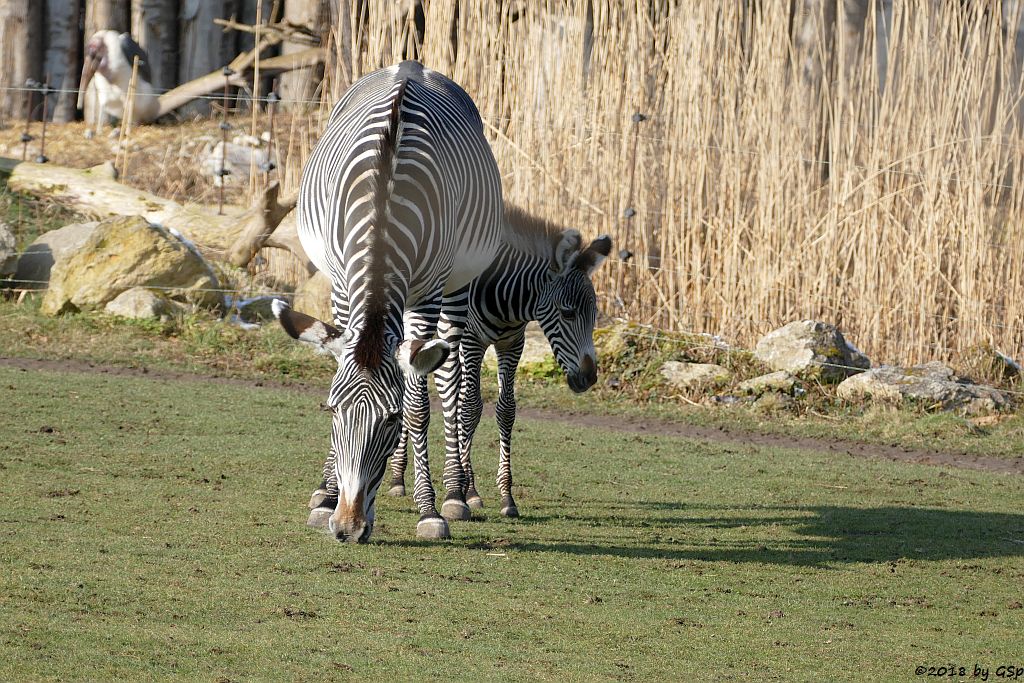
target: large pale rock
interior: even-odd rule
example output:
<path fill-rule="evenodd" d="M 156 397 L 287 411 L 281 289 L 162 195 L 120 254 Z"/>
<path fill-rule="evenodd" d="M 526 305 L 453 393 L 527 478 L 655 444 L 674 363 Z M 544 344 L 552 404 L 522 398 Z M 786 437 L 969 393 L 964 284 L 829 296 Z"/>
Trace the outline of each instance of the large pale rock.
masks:
<path fill-rule="evenodd" d="M 87 308 L 103 306 L 123 292 L 134 287 L 146 287 L 165 292 L 171 298 L 179 298 L 205 307 L 218 308 L 223 306 L 223 297 L 213 270 L 192 246 L 161 227 L 155 226 L 138 216 L 111 218 L 100 223 L 79 250 L 54 265 L 51 271 L 50 286 L 42 302 L 41 312 L 51 315 Z"/>
<path fill-rule="evenodd" d="M 61 228 L 44 233 L 28 246 L 18 261 L 15 279 L 17 286 L 26 289 L 42 289 L 47 286 L 53 266 L 82 247 L 99 223 L 95 222 L 68 224 Z"/>
<path fill-rule="evenodd" d="M 715 364 L 694 363 L 675 361 L 667 361 L 660 369 L 660 373 L 670 385 L 680 389 L 689 389 L 702 386 L 715 386 L 724 384 L 730 381 L 731 373 L 723 367 Z"/>
<path fill-rule="evenodd" d="M 16 241 L 12 230 L 4 223 L 0 222 L 0 278 L 4 278 L 14 274 L 16 271 L 18 257 L 16 247 Z"/>
<path fill-rule="evenodd" d="M 170 313 L 171 309 L 168 301 L 156 293 L 141 287 L 134 287 L 123 292 L 106 304 L 104 311 L 111 314 L 134 319 L 158 319 L 162 316 Z"/>
<path fill-rule="evenodd" d="M 972 383 L 956 376 L 952 370 L 938 361 L 906 368 L 891 366 L 882 366 L 848 378 L 837 387 L 837 396 L 850 401 L 869 399 L 897 404 L 914 403 L 928 409 L 956 410 L 969 414 L 994 412 L 1008 408 L 1011 404 L 1006 394 L 992 387 Z"/>
<path fill-rule="evenodd" d="M 870 367 L 870 360 L 846 340 L 836 327 L 824 322 L 806 320 L 791 323 L 768 334 L 757 343 L 754 352 L 755 357 L 773 369 L 816 378 L 826 381 L 839 381 L 856 372 Z"/>
<path fill-rule="evenodd" d="M 779 393 L 789 395 L 796 393 L 798 385 L 798 379 L 787 371 L 778 371 L 749 379 L 742 382 L 737 386 L 737 390 L 744 394 L 758 396 L 769 393 Z"/>
<path fill-rule="evenodd" d="M 318 270 L 295 291 L 293 303 L 294 310 L 302 312 L 324 321 L 333 322 L 333 317 L 331 311 L 331 293 L 332 285 L 329 277 Z"/>

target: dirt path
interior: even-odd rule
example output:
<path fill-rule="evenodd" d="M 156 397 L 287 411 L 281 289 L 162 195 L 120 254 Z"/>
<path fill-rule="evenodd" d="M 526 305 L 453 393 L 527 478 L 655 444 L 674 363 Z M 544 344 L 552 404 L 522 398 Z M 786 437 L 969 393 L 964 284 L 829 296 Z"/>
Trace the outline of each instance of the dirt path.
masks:
<path fill-rule="evenodd" d="M 758 433 L 718 427 L 710 427 L 616 415 L 613 420 L 604 415 L 520 407 L 519 415 L 528 419 L 561 422 L 576 426 L 591 427 L 652 436 L 664 436 L 686 438 L 726 444 L 796 449 L 876 459 L 1013 474 L 1024 475 L 1024 456 L 1010 459 L 928 450 L 916 450 L 893 446 L 843 440 Z M 326 386 L 262 380 L 220 377 L 170 370 L 101 365 L 77 360 L 43 360 L 0 357 L 0 367 L 61 372 L 95 373 L 116 376 L 142 377 L 162 381 L 182 381 L 255 387 L 294 391 L 323 396 Z M 493 416 L 493 406 L 488 405 L 485 410 L 488 416 Z"/>

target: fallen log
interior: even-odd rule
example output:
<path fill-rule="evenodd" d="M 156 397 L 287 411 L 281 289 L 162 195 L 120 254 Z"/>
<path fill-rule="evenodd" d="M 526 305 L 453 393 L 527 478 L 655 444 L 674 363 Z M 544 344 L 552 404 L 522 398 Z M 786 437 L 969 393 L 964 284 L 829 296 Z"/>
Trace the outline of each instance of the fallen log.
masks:
<path fill-rule="evenodd" d="M 217 70 L 172 89 L 158 98 L 159 108 L 157 117 L 164 115 L 198 98 L 223 89 L 226 79 L 229 86 L 248 88 L 254 75 L 257 49 L 253 49 L 238 56 L 226 67 L 231 71 L 226 77 L 223 69 Z M 307 68 L 324 62 L 324 52 L 322 48 L 316 47 L 302 51 L 260 60 L 260 76 L 271 76 L 302 68 Z M 268 45 L 264 44 L 258 50 L 266 49 Z"/>
<path fill-rule="evenodd" d="M 271 184 L 255 207 L 247 211 L 232 207 L 225 207 L 225 215 L 218 215 L 214 209 L 200 205 L 179 203 L 118 182 L 115 168 L 110 162 L 88 169 L 76 169 L 47 164 L 39 164 L 0 157 L 0 178 L 6 177 L 8 187 L 14 191 L 56 202 L 76 212 L 98 220 L 121 215 L 140 215 L 150 222 L 175 230 L 192 242 L 208 259 L 224 261 L 233 253 L 239 254 L 232 262 L 243 268 L 263 245 L 290 251 L 304 263 L 311 274 L 314 270 L 296 238 L 272 241 L 268 239 L 294 206 L 295 199 L 279 199 L 279 188 L 276 183 Z"/>

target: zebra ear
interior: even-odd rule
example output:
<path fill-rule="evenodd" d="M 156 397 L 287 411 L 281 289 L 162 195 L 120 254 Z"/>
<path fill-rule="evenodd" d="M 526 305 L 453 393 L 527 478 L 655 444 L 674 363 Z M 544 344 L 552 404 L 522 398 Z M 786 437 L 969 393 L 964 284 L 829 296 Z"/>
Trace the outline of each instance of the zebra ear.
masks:
<path fill-rule="evenodd" d="M 451 348 L 448 343 L 442 340 L 436 340 L 424 341 L 416 339 L 402 341 L 396 352 L 397 360 L 405 373 L 420 376 L 426 375 L 435 370 L 447 359 Z"/>
<path fill-rule="evenodd" d="M 574 267 L 582 271 L 589 277 L 604 261 L 610 253 L 612 245 L 612 241 L 610 236 L 606 234 L 600 236 L 593 240 L 583 252 L 582 251 L 573 264 Z"/>
<path fill-rule="evenodd" d="M 335 356 L 340 356 L 344 342 L 344 336 L 343 332 L 332 326 L 308 315 L 292 310 L 287 302 L 277 299 L 272 302 L 272 311 L 288 335 L 295 339 L 313 346 L 319 353 L 329 353 Z"/>
<path fill-rule="evenodd" d="M 582 239 L 580 234 L 577 230 L 571 229 L 563 230 L 554 250 L 552 268 L 557 273 L 564 273 L 571 264 L 578 253 L 582 243 Z"/>

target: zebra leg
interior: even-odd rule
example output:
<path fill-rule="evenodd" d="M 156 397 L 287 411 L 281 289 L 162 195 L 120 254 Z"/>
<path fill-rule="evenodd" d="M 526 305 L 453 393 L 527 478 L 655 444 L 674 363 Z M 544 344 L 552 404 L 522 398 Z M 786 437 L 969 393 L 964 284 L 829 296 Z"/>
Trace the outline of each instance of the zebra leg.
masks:
<path fill-rule="evenodd" d="M 338 496 L 338 488 L 334 464 L 335 453 L 332 447 L 329 452 L 323 466 L 323 473 L 321 483 L 311 496 L 309 503 L 310 514 L 307 520 L 307 527 L 328 529 L 328 521 L 337 506 Z"/>
<path fill-rule="evenodd" d="M 427 447 L 427 438 L 430 419 L 430 408 L 427 381 L 425 377 L 410 377 L 406 381 L 403 419 L 413 445 L 415 469 L 413 496 L 421 516 L 417 526 L 417 536 L 423 538 L 451 538 L 446 520 L 436 511 L 435 494 L 431 480 Z"/>
<path fill-rule="evenodd" d="M 428 431 L 430 419 L 430 404 L 426 377 L 406 375 L 403 413 L 403 423 L 412 442 L 415 468 L 413 497 L 421 515 L 417 527 L 417 538 L 444 539 L 451 538 L 447 522 L 437 511 L 435 493 L 431 479 L 428 449 Z M 406 313 L 406 336 L 412 336 L 418 339 L 428 340 L 436 333 L 441 306 L 441 297 L 439 291 L 436 297 L 429 297 L 426 304 Z"/>
<path fill-rule="evenodd" d="M 485 348 L 479 341 L 470 335 L 465 335 L 461 347 L 461 365 L 459 414 L 460 424 L 460 454 L 466 481 L 466 503 L 472 509 L 482 509 L 484 504 L 475 486 L 475 479 L 471 462 L 471 454 L 472 442 L 483 412 L 483 402 L 480 390 L 481 368 Z"/>
<path fill-rule="evenodd" d="M 444 419 L 445 445 L 445 460 L 443 475 L 446 493 L 441 512 L 447 520 L 469 520 L 471 512 L 465 501 L 466 482 L 460 452 L 459 423 L 459 394 L 461 365 L 459 351 L 467 317 L 469 285 L 444 298 L 438 329 L 439 336 L 450 344 L 451 351 L 445 362 L 435 373 L 435 384 L 441 400 Z"/>
<path fill-rule="evenodd" d="M 407 465 L 407 451 L 408 431 L 404 424 L 403 426 L 400 438 L 399 443 L 391 457 L 391 469 L 392 477 L 389 490 L 387 491 L 387 495 L 395 497 L 401 497 L 406 495 L 405 480 L 405 472 Z"/>
<path fill-rule="evenodd" d="M 501 500 L 501 515 L 508 517 L 519 517 L 519 512 L 512 495 L 511 446 L 512 432 L 516 415 L 515 384 L 516 371 L 523 350 L 525 337 L 521 334 L 507 348 L 497 349 L 499 373 L 498 372 L 499 394 L 496 406 L 496 417 L 499 429 L 500 446 L 497 482 Z"/>

